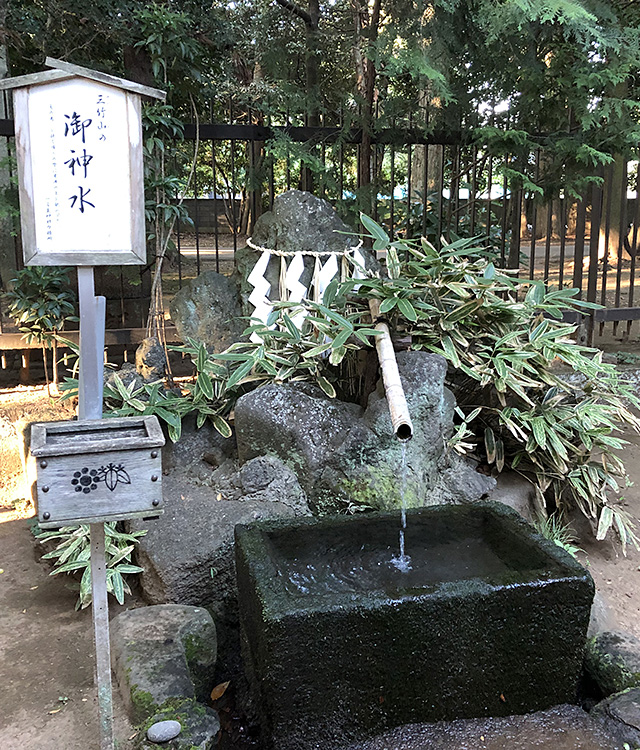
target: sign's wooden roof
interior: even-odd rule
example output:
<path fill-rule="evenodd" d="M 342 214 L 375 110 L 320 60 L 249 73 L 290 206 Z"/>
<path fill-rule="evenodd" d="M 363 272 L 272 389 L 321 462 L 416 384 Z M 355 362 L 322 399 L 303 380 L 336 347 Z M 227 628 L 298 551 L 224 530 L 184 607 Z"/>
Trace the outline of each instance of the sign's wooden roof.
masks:
<path fill-rule="evenodd" d="M 166 97 L 165 91 L 147 86 L 98 71 L 86 68 L 48 57 L 44 63 L 53 70 L 51 70 L 0 80 L 0 90 L 19 88 L 79 77 L 85 78 L 141 95 L 165 101 Z"/>

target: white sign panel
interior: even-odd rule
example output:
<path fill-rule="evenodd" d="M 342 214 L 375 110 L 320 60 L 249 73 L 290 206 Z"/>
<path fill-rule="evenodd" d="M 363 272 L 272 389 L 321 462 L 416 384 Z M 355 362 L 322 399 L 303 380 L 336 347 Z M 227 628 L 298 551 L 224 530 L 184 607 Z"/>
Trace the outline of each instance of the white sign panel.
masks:
<path fill-rule="evenodd" d="M 24 255 L 26 265 L 92 265 L 145 263 L 144 208 L 140 106 L 139 96 L 115 87 L 79 77 L 16 89 L 16 131 L 19 161 Z"/>

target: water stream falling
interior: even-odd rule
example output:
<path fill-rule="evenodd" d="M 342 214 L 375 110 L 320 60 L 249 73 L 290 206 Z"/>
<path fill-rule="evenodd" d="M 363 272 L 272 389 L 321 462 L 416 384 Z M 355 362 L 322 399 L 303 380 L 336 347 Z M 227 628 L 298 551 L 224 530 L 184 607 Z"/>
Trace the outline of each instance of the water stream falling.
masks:
<path fill-rule="evenodd" d="M 401 514 L 401 526 L 399 534 L 399 545 L 400 551 L 399 556 L 391 558 L 391 562 L 396 568 L 402 572 L 407 572 L 412 569 L 411 558 L 405 552 L 405 534 L 407 522 L 406 503 L 407 462 L 407 441 L 401 441 L 401 471 L 400 492 Z"/>

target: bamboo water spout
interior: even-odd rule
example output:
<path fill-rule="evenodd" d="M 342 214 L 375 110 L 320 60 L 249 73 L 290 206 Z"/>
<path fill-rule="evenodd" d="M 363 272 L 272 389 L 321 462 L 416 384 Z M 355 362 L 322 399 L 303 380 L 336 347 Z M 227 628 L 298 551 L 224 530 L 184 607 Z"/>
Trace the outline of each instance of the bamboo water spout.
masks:
<path fill-rule="evenodd" d="M 408 409 L 405 394 L 401 382 L 394 350 L 388 326 L 384 321 L 380 320 L 380 305 L 378 300 L 370 299 L 369 305 L 375 329 L 382 333 L 375 337 L 378 356 L 383 378 L 384 386 L 394 432 L 397 438 L 402 441 L 409 440 L 413 434 L 413 428 Z"/>

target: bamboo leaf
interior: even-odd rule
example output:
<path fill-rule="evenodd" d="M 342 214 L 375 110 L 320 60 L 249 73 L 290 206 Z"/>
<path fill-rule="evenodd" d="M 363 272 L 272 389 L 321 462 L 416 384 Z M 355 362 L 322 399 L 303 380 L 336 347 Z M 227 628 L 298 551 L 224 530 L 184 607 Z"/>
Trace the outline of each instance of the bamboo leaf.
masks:
<path fill-rule="evenodd" d="M 380 313 L 385 314 L 391 311 L 397 304 L 399 300 L 395 297 L 388 297 L 381 302 L 380 309 Z"/>
<path fill-rule="evenodd" d="M 232 430 L 229 424 L 224 418 L 219 415 L 215 415 L 212 417 L 212 421 L 215 428 L 223 437 L 228 438 L 232 436 Z"/>
<path fill-rule="evenodd" d="M 402 298 L 398 298 L 397 306 L 404 317 L 413 322 L 417 322 L 417 314 L 414 308 L 409 300 Z"/>
<path fill-rule="evenodd" d="M 495 435 L 491 427 L 486 427 L 484 433 L 484 440 L 485 448 L 487 456 L 487 460 L 489 464 L 494 463 L 496 458 L 496 444 Z"/>
<path fill-rule="evenodd" d="M 231 390 L 240 383 L 245 376 L 251 371 L 254 365 L 254 361 L 251 359 L 238 367 L 233 373 L 227 382 L 226 387 L 227 390 Z"/>
<path fill-rule="evenodd" d="M 364 213 L 360 213 L 360 219 L 365 229 L 374 239 L 383 241 L 387 245 L 389 242 L 389 237 L 382 227 Z"/>
<path fill-rule="evenodd" d="M 613 510 L 608 506 L 604 506 L 601 511 L 596 535 L 596 539 L 600 541 L 604 540 L 611 527 L 613 520 Z"/>
<path fill-rule="evenodd" d="M 333 398 L 337 395 L 335 389 L 333 386 L 325 377 L 318 375 L 317 380 L 319 386 L 329 397 Z"/>
<path fill-rule="evenodd" d="M 211 378 L 204 372 L 202 370 L 198 375 L 196 381 L 196 389 L 199 389 L 202 393 L 208 400 L 212 400 L 214 396 L 213 385 Z"/>

